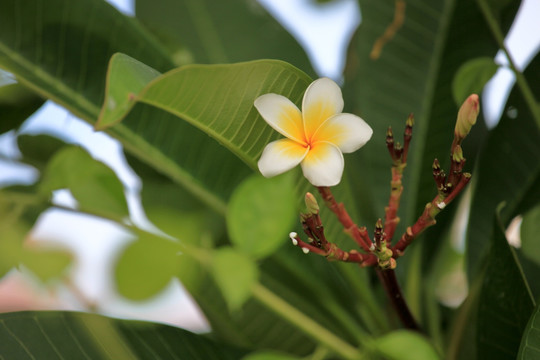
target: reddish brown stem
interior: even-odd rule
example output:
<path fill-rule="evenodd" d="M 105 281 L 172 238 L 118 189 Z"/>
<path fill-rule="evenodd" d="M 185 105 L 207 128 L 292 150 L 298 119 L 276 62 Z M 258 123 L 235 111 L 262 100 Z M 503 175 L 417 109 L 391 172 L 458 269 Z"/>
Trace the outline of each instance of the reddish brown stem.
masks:
<path fill-rule="evenodd" d="M 388 298 L 399 317 L 404 327 L 408 329 L 420 332 L 420 328 L 409 309 L 401 291 L 401 289 L 397 281 L 394 270 L 389 269 L 385 270 L 378 268 L 376 268 L 377 274 L 384 288 Z"/>
<path fill-rule="evenodd" d="M 326 204 L 335 215 L 343 226 L 347 234 L 352 237 L 363 250 L 369 253 L 372 243 L 365 228 L 361 229 L 353 222 L 350 216 L 342 203 L 337 203 L 329 187 L 317 187 L 318 190 Z"/>

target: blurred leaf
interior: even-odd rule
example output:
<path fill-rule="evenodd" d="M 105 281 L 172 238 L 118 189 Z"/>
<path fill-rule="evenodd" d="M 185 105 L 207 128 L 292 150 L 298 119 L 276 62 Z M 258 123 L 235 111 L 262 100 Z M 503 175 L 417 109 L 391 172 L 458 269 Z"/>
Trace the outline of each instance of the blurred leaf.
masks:
<path fill-rule="evenodd" d="M 259 275 L 256 265 L 252 259 L 232 248 L 220 248 L 214 252 L 212 259 L 212 263 L 211 267 L 213 276 L 218 286 L 221 290 L 226 301 L 231 311 L 238 310 L 250 296 L 253 285 L 256 283 Z"/>
<path fill-rule="evenodd" d="M 405 330 L 398 330 L 378 338 L 371 343 L 370 344 L 370 348 L 377 354 L 384 356 L 384 359 L 389 360 L 434 360 L 441 359 L 434 348 L 425 337 L 417 333 Z"/>
<path fill-rule="evenodd" d="M 119 256 L 116 265 L 114 274 L 118 291 L 123 296 L 132 300 L 144 300 L 155 295 L 164 289 L 177 274 L 178 270 L 180 247 L 178 243 L 164 238 L 147 233 L 141 232 L 136 234 L 139 237 L 134 241 L 129 243 Z"/>
<path fill-rule="evenodd" d="M 455 102 L 457 106 L 461 106 L 461 105 L 469 95 L 476 93 L 477 94 L 481 93 L 485 85 L 495 74 L 499 68 L 492 57 L 482 57 L 470 60 L 469 60 L 460 67 L 454 77 L 452 84 L 452 91 Z"/>
<path fill-rule="evenodd" d="M 540 264 L 540 205 L 534 208 L 528 212 L 524 215 L 520 230 L 521 240 L 521 248 L 523 255 L 530 259 L 534 261 L 538 264 Z"/>
<path fill-rule="evenodd" d="M 58 138 L 47 135 L 29 135 L 23 134 L 17 136 L 17 144 L 23 156 L 22 161 L 36 167 L 41 171 L 46 167 L 49 161 L 56 152 L 67 144 Z"/>
<path fill-rule="evenodd" d="M 301 358 L 290 356 L 291 355 L 282 354 L 275 352 L 260 351 L 260 352 L 253 353 L 245 356 L 241 359 L 244 360 L 298 360 Z"/>
<path fill-rule="evenodd" d="M 137 0 L 136 5 L 136 16 L 156 34 L 167 42 L 176 45 L 172 51 L 178 65 L 182 65 L 178 60 L 182 61 L 187 51 L 191 56 L 191 61 L 197 63 L 229 63 L 259 59 L 278 59 L 286 61 L 312 75 L 314 74 L 306 54 L 294 38 L 256 1 L 242 0 L 227 1 L 215 0 L 158 0 Z"/>
<path fill-rule="evenodd" d="M 0 357 L 7 359 L 23 359 L 27 358 L 54 359 L 60 358 L 67 359 L 167 359 L 180 357 L 184 360 L 235 360 L 240 358 L 247 352 L 242 350 L 214 342 L 205 337 L 175 327 L 148 322 L 113 319 L 93 314 L 51 311 L 52 312 L 20 312 L 0 314 L 0 336 L 2 343 L 0 350 Z"/>
<path fill-rule="evenodd" d="M 43 104 L 44 100 L 28 89 L 17 82 L 5 84 L 2 83 L 2 77 L 6 75 L 0 70 L 0 114 L 2 115 L 0 123 L 0 134 L 11 130 L 18 129 L 21 124 Z"/>
<path fill-rule="evenodd" d="M 479 299 L 477 339 L 478 354 L 487 359 L 493 358 L 500 359 L 515 359 L 519 348 L 523 331 L 535 306 L 533 298 L 513 249 L 508 245 L 502 228 L 502 224 L 496 221 L 494 225 L 492 242 Z"/>
<path fill-rule="evenodd" d="M 243 182 L 235 191 L 231 197 L 227 214 L 228 233 L 232 243 L 241 251 L 252 256 L 261 257 L 269 255 L 285 242 L 288 233 L 292 227 L 296 212 L 296 195 L 293 183 L 292 173 L 288 173 L 281 176 L 267 179 L 259 175 L 254 175 Z"/>
<path fill-rule="evenodd" d="M 45 171 L 39 188 L 42 193 L 48 194 L 55 190 L 67 188 L 78 202 L 81 209 L 90 213 L 101 214 L 107 218 L 111 217 L 119 220 L 129 215 L 127 204 L 124 193 L 124 188 L 114 172 L 104 164 L 92 158 L 86 151 L 79 147 L 71 146 L 58 151 L 50 161 Z"/>
<path fill-rule="evenodd" d="M 523 334 L 519 351 L 517 358 L 519 360 L 532 360 L 540 358 L 540 315 L 539 317 L 540 310 L 540 306 L 537 307 L 530 318 L 528 323 Z"/>
<path fill-rule="evenodd" d="M 46 244 L 37 244 L 31 247 L 25 246 L 23 254 L 22 252 L 21 260 L 25 267 L 27 268 L 43 282 L 45 283 L 51 280 L 61 277 L 73 260 L 73 256 L 68 250 L 52 249 L 46 248 Z"/>
<path fill-rule="evenodd" d="M 506 202 L 506 206 L 501 210 L 501 221 L 505 227 L 516 213 L 525 210 L 520 208 L 524 202 L 537 203 L 538 185 L 540 177 L 540 132 L 518 88 L 513 88 L 505 107 L 505 111 L 498 125 L 490 133 L 478 162 L 477 170 L 473 173 L 475 190 L 472 198 L 471 213 L 467 233 L 467 268 L 469 280 L 477 274 L 487 250 L 493 230 L 493 222 L 496 206 L 501 202 Z M 540 92 L 540 56 L 536 56 L 524 73 L 533 88 L 533 92 Z"/>

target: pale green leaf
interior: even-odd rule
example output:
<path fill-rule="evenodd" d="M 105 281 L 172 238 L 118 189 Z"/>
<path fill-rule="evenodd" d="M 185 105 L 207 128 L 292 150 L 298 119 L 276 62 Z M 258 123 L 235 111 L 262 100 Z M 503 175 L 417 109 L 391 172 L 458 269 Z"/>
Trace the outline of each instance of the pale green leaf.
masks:
<path fill-rule="evenodd" d="M 66 274 L 68 267 L 73 262 L 73 255 L 67 250 L 47 248 L 36 243 L 36 246 L 30 247 L 25 247 L 21 256 L 21 261 L 26 268 L 27 268 L 43 282 L 46 282 L 57 279 Z"/>
<path fill-rule="evenodd" d="M 155 295 L 164 289 L 178 273 L 179 263 L 180 243 L 147 233 L 140 232 L 136 234 L 138 238 L 126 246 L 120 254 L 116 264 L 114 275 L 119 293 L 127 298 L 134 300 L 144 300 Z"/>
<path fill-rule="evenodd" d="M 370 344 L 370 348 L 377 354 L 382 356 L 387 360 L 436 360 L 441 359 L 434 348 L 430 343 L 427 338 L 418 333 L 405 330 L 398 330 L 378 338 Z"/>
<path fill-rule="evenodd" d="M 492 57 L 480 57 L 475 59 L 469 60 L 458 69 L 454 77 L 452 84 L 452 91 L 455 102 L 457 106 L 461 106 L 461 105 L 469 95 L 481 93 L 485 85 L 495 74 L 499 68 Z"/>
<path fill-rule="evenodd" d="M 254 261 L 245 255 L 231 248 L 221 248 L 216 250 L 212 257 L 211 272 L 229 307 L 233 311 L 238 310 L 251 295 L 251 289 L 258 279 L 259 273 Z"/>
<path fill-rule="evenodd" d="M 58 151 L 50 161 L 44 173 L 39 187 L 42 193 L 48 194 L 55 190 L 68 188 L 82 210 L 118 219 L 126 218 L 129 214 L 124 192 L 124 188 L 114 172 L 104 164 L 94 159 L 82 148 L 72 146 Z"/>
<path fill-rule="evenodd" d="M 263 257 L 270 254 L 287 241 L 287 235 L 293 226 L 293 222 L 296 218 L 296 193 L 294 187 L 292 172 L 268 180 L 260 175 L 255 175 L 249 178 L 238 187 L 231 197 L 227 213 L 227 224 L 229 236 L 233 244 L 241 251 L 256 257 Z"/>
<path fill-rule="evenodd" d="M 127 56 L 117 53 L 111 58 L 110 65 L 108 72 L 106 93 L 107 95 L 106 101 L 101 111 L 100 123 L 95 125 L 98 130 L 101 125 L 106 126 L 120 120 L 131 107 L 136 100 L 136 95 L 152 80 L 160 75 L 158 71 Z"/>
<path fill-rule="evenodd" d="M 532 260 L 540 265 L 540 205 L 529 211 L 524 215 L 520 230 L 521 240 L 521 248 L 523 255 Z"/>

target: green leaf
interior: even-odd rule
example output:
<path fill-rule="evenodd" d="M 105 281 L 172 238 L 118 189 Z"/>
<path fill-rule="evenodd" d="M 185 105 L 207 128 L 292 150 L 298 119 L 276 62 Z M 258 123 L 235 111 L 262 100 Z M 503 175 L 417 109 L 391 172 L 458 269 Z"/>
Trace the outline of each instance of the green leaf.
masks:
<path fill-rule="evenodd" d="M 241 359 L 244 360 L 297 360 L 301 359 L 301 358 L 275 352 L 260 351 L 260 352 L 253 353 L 248 355 Z"/>
<path fill-rule="evenodd" d="M 136 240 L 128 244 L 119 257 L 116 264 L 114 275 L 118 291 L 122 295 L 132 300 L 144 300 L 157 294 L 164 289 L 177 274 L 179 265 L 179 260 L 180 246 L 177 242 L 144 232 L 139 232 Z"/>
<path fill-rule="evenodd" d="M 107 97 L 102 109 L 99 122 L 95 128 L 99 128 L 100 124 L 108 125 L 118 121 L 132 108 L 136 99 L 136 95 L 151 81 L 161 74 L 152 68 L 133 59 L 128 56 L 117 53 L 111 58 L 108 72 L 106 93 Z"/>
<path fill-rule="evenodd" d="M 286 61 L 305 71 L 310 74 L 314 73 L 308 58 L 306 54 L 291 34 L 287 31 L 257 2 L 240 0 L 226 2 L 219 0 L 160 0 L 156 1 L 148 0 L 138 0 L 136 4 L 136 16 L 166 43 L 170 44 L 171 50 L 178 65 L 183 65 L 182 61 L 188 60 L 195 63 L 229 63 L 260 59 L 278 59 Z"/>
<path fill-rule="evenodd" d="M 523 255 L 532 260 L 538 264 L 540 264 L 540 248 L 538 245 L 538 237 L 540 233 L 540 205 L 534 208 L 528 212 L 524 215 L 520 230 L 521 240 L 521 248 Z"/>
<path fill-rule="evenodd" d="M 540 358 L 540 306 L 537 306 L 534 312 L 530 318 L 528 323 L 523 334 L 519 351 L 518 355 L 516 359 L 521 360 L 532 360 Z"/>
<path fill-rule="evenodd" d="M 238 310 L 246 301 L 251 295 L 252 286 L 257 282 L 259 274 L 255 262 L 245 255 L 231 248 L 221 248 L 213 252 L 211 270 L 214 278 L 218 286 L 221 290 L 226 301 L 231 311 Z"/>
<path fill-rule="evenodd" d="M 59 278 L 66 273 L 67 268 L 73 262 L 73 256 L 68 250 L 53 249 L 46 248 L 45 246 L 41 247 L 37 243 L 36 246 L 30 247 L 25 247 L 21 257 L 21 261 L 24 265 L 27 268 L 43 282 L 45 283 Z"/>
<path fill-rule="evenodd" d="M 460 106 L 470 94 L 480 94 L 482 91 L 485 85 L 496 73 L 499 67 L 494 61 L 493 57 L 481 57 L 475 59 L 469 60 L 460 67 L 454 77 L 452 84 L 452 91 L 455 102 L 457 106 Z"/>
<path fill-rule="evenodd" d="M 278 177 L 267 179 L 259 175 L 254 175 L 243 182 L 235 191 L 231 197 L 227 214 L 227 220 L 228 232 L 232 243 L 241 251 L 256 257 L 263 257 L 269 255 L 285 242 L 288 233 L 293 226 L 293 222 L 296 218 L 296 194 L 293 183 L 292 172 Z"/>
<path fill-rule="evenodd" d="M 391 161 L 384 147 L 384 137 L 388 126 L 392 126 L 397 141 L 409 113 L 414 113 L 415 123 L 408 161 L 403 181 L 405 189 L 400 210 L 401 221 L 397 234 L 413 223 L 424 207 L 436 194 L 430 169 L 434 158 L 438 158 L 443 168 L 448 169 L 449 162 L 448 153 L 453 137 L 454 126 L 458 108 L 453 101 L 450 84 L 458 68 L 469 59 L 485 56 L 493 58 L 499 49 L 475 2 L 464 0 L 443 1 L 421 0 L 407 1 L 403 14 L 403 24 L 384 46 L 377 59 L 369 57 L 374 45 L 394 19 L 396 1 L 359 0 L 362 16 L 362 22 L 351 41 L 345 72 L 345 104 L 353 113 L 357 113 L 371 125 L 374 131 L 374 138 L 354 155 L 354 162 L 360 164 L 350 176 L 355 185 L 353 197 L 361 199 L 358 204 L 361 213 L 373 213 L 382 218 L 389 191 L 389 172 Z M 465 156 L 468 160 L 464 170 L 472 169 L 474 159 L 473 144 L 466 140 L 463 146 Z M 504 10 L 506 17 L 513 17 L 520 2 L 514 2 Z M 506 20 L 502 26 L 505 32 L 512 22 Z M 480 143 L 483 134 L 479 133 L 476 142 Z M 482 124 L 477 124 L 475 131 L 480 130 Z"/>
<path fill-rule="evenodd" d="M 58 151 L 50 161 L 44 173 L 40 186 L 40 192 L 47 194 L 55 190 L 68 188 L 82 210 L 92 213 L 101 214 L 107 218 L 112 217 L 120 220 L 129 214 L 123 186 L 113 171 L 104 164 L 94 159 L 82 148 L 72 146 Z"/>
<path fill-rule="evenodd" d="M 89 121 L 96 121 L 105 86 L 105 75 L 109 58 L 116 52 L 121 51 L 129 54 L 160 70 L 170 69 L 171 64 L 165 52 L 155 40 L 132 19 L 123 15 L 106 2 L 94 0 L 81 0 L 75 5 L 68 1 L 60 0 L 31 0 L 24 3 L 14 0 L 7 0 L 0 3 L 0 66 L 15 75 L 18 81 L 45 96 L 65 106 L 78 116 Z"/>
<path fill-rule="evenodd" d="M 370 344 L 370 349 L 388 360 L 432 360 L 441 359 L 434 348 L 425 337 L 417 333 L 405 330 L 398 330 L 378 338 L 371 343 Z"/>
<path fill-rule="evenodd" d="M 102 129 L 112 125 L 126 115 L 115 112 L 116 119 L 112 117 L 108 108 L 109 95 L 130 92 L 137 95 L 137 100 L 169 112 L 183 119 L 211 136 L 254 169 L 256 160 L 269 140 L 277 135 L 264 121 L 253 106 L 253 102 L 259 95 L 272 92 L 285 96 L 298 104 L 310 81 L 309 77 L 299 70 L 284 62 L 268 60 L 226 65 L 189 65 L 175 69 L 153 80 L 141 91 L 125 88 L 124 82 L 116 82 L 109 80 L 104 109 L 96 126 Z M 119 54 L 112 58 L 108 76 L 118 79 L 114 73 L 117 61 L 126 61 L 126 55 Z M 148 71 L 146 65 L 140 63 L 141 71 Z M 137 74 L 135 69 L 124 75 Z"/>
<path fill-rule="evenodd" d="M 478 273 L 489 244 L 493 229 L 492 225 L 496 207 L 500 202 L 505 202 L 506 206 L 501 210 L 501 221 L 506 226 L 513 217 L 521 211 L 520 207 L 523 201 L 529 201 L 533 204 L 538 202 L 538 196 L 534 197 L 537 192 L 540 175 L 540 132 L 518 88 L 513 88 L 505 107 L 507 109 L 496 128 L 491 131 L 478 161 L 478 166 L 473 175 L 476 182 L 471 204 L 471 212 L 467 234 L 467 269 L 469 280 Z M 525 72 L 534 91 L 540 92 L 540 56 L 536 56 Z"/>
<path fill-rule="evenodd" d="M 0 70 L 0 113 L 2 116 L 0 123 L 0 134 L 14 129 L 18 129 L 21 124 L 43 104 L 44 100 L 28 89 L 17 82 L 5 84 L 3 80 L 4 73 Z"/>
<path fill-rule="evenodd" d="M 25 134 L 17 136 L 17 145 L 23 156 L 22 161 L 36 167 L 41 171 L 46 167 L 49 161 L 56 152 L 66 145 L 66 143 L 59 139 L 48 135 L 28 135 Z"/>
<path fill-rule="evenodd" d="M 479 300 L 477 336 L 478 353 L 486 358 L 509 359 L 515 359 L 519 348 L 523 331 L 535 306 L 533 298 L 513 249 L 508 244 L 500 223 L 494 222 L 493 237 Z"/>
<path fill-rule="evenodd" d="M 0 357 L 7 359 L 22 359 L 29 358 L 52 359 L 151 359 L 180 358 L 187 360 L 234 360 L 242 357 L 247 352 L 214 342 L 207 338 L 175 327 L 147 322 L 112 319 L 99 315 L 69 312 L 56 312 L 20 312 L 0 314 L 0 336 L 2 343 L 0 350 Z"/>

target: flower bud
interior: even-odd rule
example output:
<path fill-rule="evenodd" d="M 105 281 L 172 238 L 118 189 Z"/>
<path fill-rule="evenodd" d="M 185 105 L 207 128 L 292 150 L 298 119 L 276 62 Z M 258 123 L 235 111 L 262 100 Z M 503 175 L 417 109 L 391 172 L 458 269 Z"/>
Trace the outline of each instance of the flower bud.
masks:
<path fill-rule="evenodd" d="M 314 195 L 309 192 L 307 192 L 305 196 L 305 202 L 308 212 L 311 214 L 317 215 L 318 214 L 320 209 L 316 199 Z"/>
<path fill-rule="evenodd" d="M 476 122 L 477 117 L 479 112 L 479 97 L 475 94 L 471 94 L 465 101 L 461 107 L 458 113 L 455 129 L 455 136 L 461 139 L 465 138 L 470 131 L 472 127 Z"/>

